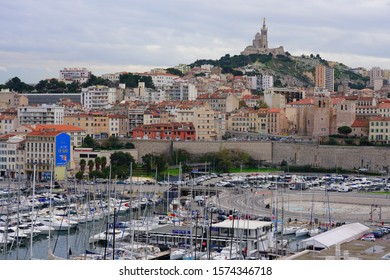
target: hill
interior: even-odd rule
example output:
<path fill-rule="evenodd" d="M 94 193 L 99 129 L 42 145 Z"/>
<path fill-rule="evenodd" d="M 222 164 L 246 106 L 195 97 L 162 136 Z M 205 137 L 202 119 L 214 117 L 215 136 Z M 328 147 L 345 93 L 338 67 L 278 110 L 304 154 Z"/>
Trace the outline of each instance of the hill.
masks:
<path fill-rule="evenodd" d="M 243 55 L 238 55 L 230 56 L 229 53 L 217 60 L 204 59 L 198 60 L 191 64 L 190 67 L 200 66 L 204 64 L 208 64 L 220 67 L 223 73 L 231 73 L 235 75 L 270 75 L 274 76 L 274 86 L 279 87 L 295 86 L 302 87 L 314 87 L 315 68 L 316 64 L 323 64 L 335 69 L 335 89 L 342 84 L 347 84 L 352 88 L 360 89 L 366 87 L 369 78 L 352 72 L 346 65 L 336 62 L 332 62 L 322 59 L 319 55 L 301 56 L 291 56 L 287 51 L 285 55 L 259 54 Z"/>

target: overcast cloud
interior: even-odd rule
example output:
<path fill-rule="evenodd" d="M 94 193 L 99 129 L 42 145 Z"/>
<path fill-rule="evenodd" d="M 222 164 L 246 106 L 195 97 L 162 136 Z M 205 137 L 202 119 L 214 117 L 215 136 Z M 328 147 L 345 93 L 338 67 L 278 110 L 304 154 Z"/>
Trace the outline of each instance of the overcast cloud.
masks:
<path fill-rule="evenodd" d="M 390 43 L 390 0 L 260 0 L 235 1 L 231 0 L 199 0 L 195 1 L 177 0 L 154 1 L 150 0 L 116 0 L 112 1 L 92 0 L 70 0 L 66 1 L 48 0 L 14 0 L 0 2 L 0 83 L 4 83 L 10 78 L 17 76 L 27 83 L 34 83 L 47 78 L 58 78 L 59 71 L 66 67 L 88 67 L 95 75 L 125 71 L 147 71 L 155 67 L 168 67 L 184 63 L 189 64 L 198 59 L 217 59 L 226 54 L 234 55 L 239 53 L 252 42 L 255 34 L 260 30 L 263 16 L 267 18 L 269 47 L 282 46 L 293 55 L 310 54 L 320 54 L 324 59 L 339 61 L 351 67 L 363 66 L 369 69 L 374 66 L 390 69 L 389 47 Z"/>

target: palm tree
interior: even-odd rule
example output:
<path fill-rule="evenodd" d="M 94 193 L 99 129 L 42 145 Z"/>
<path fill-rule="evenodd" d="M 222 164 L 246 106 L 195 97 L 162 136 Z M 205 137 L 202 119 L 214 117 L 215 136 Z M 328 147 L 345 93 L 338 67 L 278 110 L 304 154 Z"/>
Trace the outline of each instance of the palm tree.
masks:
<path fill-rule="evenodd" d="M 100 157 L 96 157 L 95 160 L 95 167 L 96 171 L 99 171 L 100 170 L 101 162 L 101 158 Z"/>
<path fill-rule="evenodd" d="M 104 156 L 102 156 L 101 159 L 101 169 L 104 170 L 107 164 L 107 158 Z"/>
<path fill-rule="evenodd" d="M 95 165 L 94 161 L 92 159 L 88 161 L 89 173 L 92 173 L 94 165 Z"/>
<path fill-rule="evenodd" d="M 86 160 L 85 159 L 81 159 L 79 163 L 80 169 L 81 172 L 84 173 L 86 166 Z"/>

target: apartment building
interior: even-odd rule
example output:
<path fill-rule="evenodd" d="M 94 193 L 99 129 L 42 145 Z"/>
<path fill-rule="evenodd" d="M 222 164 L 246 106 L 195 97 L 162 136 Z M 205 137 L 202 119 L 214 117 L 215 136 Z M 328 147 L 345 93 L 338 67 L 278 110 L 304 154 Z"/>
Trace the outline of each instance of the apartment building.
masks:
<path fill-rule="evenodd" d="M 18 93 L 1 90 L 0 93 L 0 108 L 16 108 L 22 106 L 29 106 L 28 99 L 25 95 L 18 94 Z"/>
<path fill-rule="evenodd" d="M 206 141 L 210 141 L 217 140 L 218 136 L 216 118 L 216 112 L 211 109 L 210 106 L 206 106 L 202 107 L 194 108 L 193 123 L 195 129 L 196 135 L 196 140 Z"/>
<path fill-rule="evenodd" d="M 182 101 L 183 100 L 195 100 L 197 96 L 197 90 L 194 84 L 184 81 L 178 81 L 173 83 L 172 84 L 172 85 L 166 87 L 165 92 L 166 90 L 166 100 L 175 101 L 173 100 L 178 100 Z"/>
<path fill-rule="evenodd" d="M 129 122 L 127 116 L 118 114 L 109 114 L 108 116 L 109 130 L 109 137 L 112 136 L 119 137 L 128 136 L 129 132 Z"/>
<path fill-rule="evenodd" d="M 166 73 L 160 73 L 156 72 L 158 73 L 153 73 L 145 74 L 145 76 L 150 76 L 152 80 L 155 87 L 158 88 L 162 88 L 170 86 L 174 83 L 176 79 L 181 78 L 178 76 Z"/>
<path fill-rule="evenodd" d="M 82 104 L 85 109 L 93 110 L 97 110 L 108 109 L 112 107 L 116 101 L 116 89 L 105 86 L 97 85 L 99 86 L 91 86 L 87 88 L 82 88 L 81 99 Z"/>
<path fill-rule="evenodd" d="M 144 114 L 143 124 L 149 124 L 168 123 L 170 120 L 170 115 L 168 111 L 161 109 L 149 109 L 145 111 Z"/>
<path fill-rule="evenodd" d="M 334 69 L 328 67 L 324 65 L 318 64 L 317 63 L 315 70 L 315 86 L 321 88 L 327 89 L 330 93 L 334 91 Z"/>
<path fill-rule="evenodd" d="M 16 116 L 0 114 L 0 134 L 7 134 L 13 131 L 18 125 L 18 120 Z"/>
<path fill-rule="evenodd" d="M 62 162 L 69 162 L 72 158 L 63 157 L 62 152 L 66 150 L 64 153 L 70 153 L 70 136 L 64 132 L 61 132 L 50 129 L 49 130 L 35 131 L 31 132 L 26 135 L 25 147 L 26 151 L 26 162 L 25 169 L 28 177 L 31 178 L 35 169 L 36 173 L 36 178 L 39 180 L 46 178 L 46 179 L 51 177 L 52 171 L 54 171 L 54 178 L 57 180 L 64 180 L 66 177 L 66 166 L 59 163 Z M 60 139 L 62 139 L 67 138 L 69 142 L 62 146 Z"/>
<path fill-rule="evenodd" d="M 260 129 L 260 124 L 258 115 L 258 111 L 251 109 L 241 109 L 236 112 L 234 112 L 227 116 L 227 130 L 229 130 L 241 132 L 250 132 L 259 133 Z"/>
<path fill-rule="evenodd" d="M 64 124 L 64 108 L 56 105 L 51 105 L 43 104 L 40 106 L 23 106 L 18 108 L 18 125 L 35 124 Z"/>
<path fill-rule="evenodd" d="M 132 134 L 133 139 L 144 139 L 165 140 L 186 141 L 190 141 L 195 140 L 196 136 L 195 129 L 193 123 L 182 123 L 172 122 L 170 123 L 152 124 L 139 126 L 133 129 Z"/>
<path fill-rule="evenodd" d="M 283 135 L 287 133 L 288 128 L 287 124 L 287 120 L 285 114 L 285 109 L 276 108 L 272 108 L 267 111 L 266 120 L 267 128 L 267 134 L 279 135 Z"/>
<path fill-rule="evenodd" d="M 245 102 L 246 106 L 251 108 L 258 107 L 260 99 L 260 96 L 256 95 L 244 95 L 241 100 Z"/>
<path fill-rule="evenodd" d="M 59 80 L 68 83 L 77 82 L 81 84 L 87 82 L 89 79 L 91 75 L 91 71 L 90 71 L 86 68 L 65 68 L 62 70 L 60 70 L 59 76 Z"/>
<path fill-rule="evenodd" d="M 202 101 L 207 102 L 211 105 L 212 110 L 222 112 L 229 113 L 234 111 L 238 109 L 239 107 L 239 100 L 237 96 L 230 92 L 228 93 L 222 92 L 218 92 L 218 91 L 212 94 L 203 94 L 198 96 L 197 99 L 198 100 Z"/>
<path fill-rule="evenodd" d="M 306 94 L 304 90 L 296 88 L 277 88 L 273 87 L 273 88 L 266 89 L 264 92 L 264 100 L 266 104 L 267 104 L 269 108 L 285 108 L 287 104 L 293 102 L 298 101 L 305 98 Z"/>
<path fill-rule="evenodd" d="M 19 178 L 23 179 L 25 176 L 25 140 L 23 136 L 19 136 L 11 134 L 3 136 L 5 137 L 0 140 L 1 144 L 0 143 L 1 148 L 0 153 L 1 157 L 0 172 L 1 176 L 6 176 L 12 178 Z M 5 145 L 2 145 L 5 143 L 1 140 L 6 140 Z M 3 150 L 5 146 L 5 153 Z M 3 161 L 5 156 L 5 162 Z"/>
<path fill-rule="evenodd" d="M 383 70 L 379 67 L 372 67 L 370 71 L 369 72 L 370 81 L 369 84 L 370 87 L 374 88 L 374 90 L 380 90 L 383 85 Z"/>
<path fill-rule="evenodd" d="M 378 116 L 374 117 L 371 117 L 369 121 L 369 141 L 372 142 L 383 144 L 389 144 L 390 142 L 390 117 L 383 117 Z"/>

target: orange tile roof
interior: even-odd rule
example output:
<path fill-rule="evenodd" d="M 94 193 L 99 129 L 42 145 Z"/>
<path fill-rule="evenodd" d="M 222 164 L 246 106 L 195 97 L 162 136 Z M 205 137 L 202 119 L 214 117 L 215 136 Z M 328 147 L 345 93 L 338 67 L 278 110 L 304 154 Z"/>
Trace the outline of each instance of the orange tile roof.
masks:
<path fill-rule="evenodd" d="M 369 125 L 369 121 L 364 119 L 356 119 L 351 126 L 352 127 L 368 127 Z"/>
<path fill-rule="evenodd" d="M 30 127 L 35 131 L 42 131 L 46 129 L 52 129 L 56 131 L 57 132 L 76 131 L 85 131 L 81 128 L 76 126 L 64 124 L 59 125 L 51 124 L 46 124 L 48 125 L 42 124 L 38 124 Z"/>
<path fill-rule="evenodd" d="M 28 132 L 27 136 L 53 136 L 53 137 L 58 135 L 59 134 L 64 132 L 56 131 L 34 131 L 29 133 Z"/>
<path fill-rule="evenodd" d="M 390 121 L 390 117 L 374 116 L 370 118 L 370 121 Z"/>
<path fill-rule="evenodd" d="M 314 98 L 307 98 L 303 99 L 296 101 L 288 103 L 290 105 L 313 105 L 314 103 Z"/>
<path fill-rule="evenodd" d="M 280 113 L 281 111 L 281 109 L 277 108 L 272 108 L 268 110 L 268 113 Z"/>
<path fill-rule="evenodd" d="M 390 103 L 380 103 L 379 106 L 380 110 L 381 109 L 387 108 L 385 109 L 390 108 Z"/>

